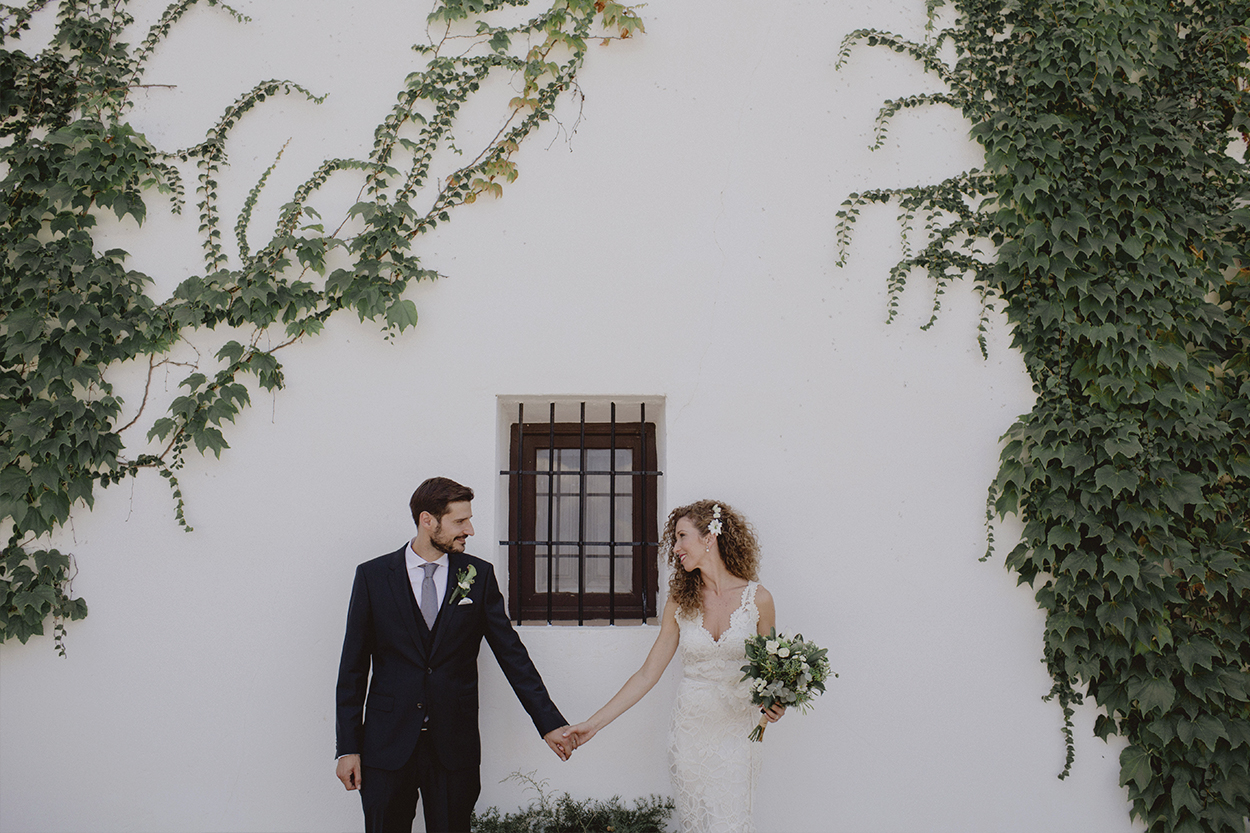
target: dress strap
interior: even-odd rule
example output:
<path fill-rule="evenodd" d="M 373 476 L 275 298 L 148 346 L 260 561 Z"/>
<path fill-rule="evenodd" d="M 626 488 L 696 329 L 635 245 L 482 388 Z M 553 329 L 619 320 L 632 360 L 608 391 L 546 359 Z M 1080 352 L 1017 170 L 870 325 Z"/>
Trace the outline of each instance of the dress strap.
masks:
<path fill-rule="evenodd" d="M 749 581 L 747 585 L 744 589 L 740 606 L 744 606 L 755 603 L 756 591 L 759 585 L 757 581 Z"/>

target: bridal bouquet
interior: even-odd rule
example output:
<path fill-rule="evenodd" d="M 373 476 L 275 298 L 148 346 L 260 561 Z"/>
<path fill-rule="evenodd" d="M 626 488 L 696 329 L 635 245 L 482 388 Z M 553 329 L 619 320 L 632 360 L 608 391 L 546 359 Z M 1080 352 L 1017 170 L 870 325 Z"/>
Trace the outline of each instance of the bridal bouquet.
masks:
<path fill-rule="evenodd" d="M 825 691 L 825 682 L 831 673 L 826 655 L 828 651 L 804 639 L 800 633 L 793 636 L 779 635 L 774 627 L 769 636 L 755 635 L 746 639 L 746 656 L 748 663 L 741 668 L 744 673 L 742 680 L 750 680 L 753 703 L 767 709 L 776 704 L 795 707 L 801 712 L 806 712 L 814 698 Z M 761 741 L 769 719 L 765 715 L 748 736 L 751 741 Z"/>

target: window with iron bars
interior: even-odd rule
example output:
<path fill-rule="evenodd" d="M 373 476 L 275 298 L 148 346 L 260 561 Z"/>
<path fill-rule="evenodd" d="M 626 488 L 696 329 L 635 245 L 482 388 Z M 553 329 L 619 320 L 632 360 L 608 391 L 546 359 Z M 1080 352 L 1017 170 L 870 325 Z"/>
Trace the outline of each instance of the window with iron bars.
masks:
<path fill-rule="evenodd" d="M 655 423 L 647 421 L 647 403 L 594 402 L 590 419 L 585 402 L 577 403 L 576 422 L 568 419 L 569 402 L 559 418 L 555 401 L 540 405 L 517 402 L 508 433 L 509 467 L 502 472 L 508 483 L 508 539 L 500 543 L 508 548 L 510 616 L 518 623 L 565 622 L 584 624 L 644 622 L 655 617 L 658 582 L 658 455 Z"/>

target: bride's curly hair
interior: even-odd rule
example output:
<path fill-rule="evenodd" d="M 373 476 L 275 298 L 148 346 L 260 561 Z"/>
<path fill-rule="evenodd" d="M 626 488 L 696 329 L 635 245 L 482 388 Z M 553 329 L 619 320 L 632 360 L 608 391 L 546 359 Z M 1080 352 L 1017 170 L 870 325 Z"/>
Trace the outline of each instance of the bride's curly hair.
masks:
<path fill-rule="evenodd" d="M 703 536 L 713 518 L 713 507 L 718 505 L 721 510 L 721 531 L 717 537 L 719 550 L 725 566 L 732 575 L 749 581 L 758 579 L 759 547 L 753 528 L 740 513 L 724 502 L 704 500 L 673 509 L 669 516 L 661 539 L 663 551 L 672 570 L 669 583 L 669 597 L 678 603 L 680 612 L 689 616 L 701 608 L 703 580 L 701 570 L 686 572 L 674 552 L 676 523 L 683 518 L 688 518 Z"/>

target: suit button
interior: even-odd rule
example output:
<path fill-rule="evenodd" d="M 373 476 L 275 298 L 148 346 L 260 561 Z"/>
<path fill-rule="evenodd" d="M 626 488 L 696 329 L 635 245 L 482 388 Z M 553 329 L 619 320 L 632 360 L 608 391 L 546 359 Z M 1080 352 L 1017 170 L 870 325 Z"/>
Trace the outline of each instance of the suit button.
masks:
<path fill-rule="evenodd" d="M 419 710 L 423 709 L 423 703 L 418 702 L 415 707 Z"/>
<path fill-rule="evenodd" d="M 428 674 L 432 674 L 432 668 L 427 667 L 426 672 Z"/>

